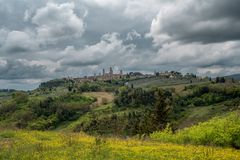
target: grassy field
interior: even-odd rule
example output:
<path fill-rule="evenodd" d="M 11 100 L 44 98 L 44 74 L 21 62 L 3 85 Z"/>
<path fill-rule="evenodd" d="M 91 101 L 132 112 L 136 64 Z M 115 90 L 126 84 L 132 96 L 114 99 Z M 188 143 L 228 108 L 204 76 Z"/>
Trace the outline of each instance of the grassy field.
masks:
<path fill-rule="evenodd" d="M 186 79 L 174 79 L 176 78 L 171 79 L 165 78 L 153 77 L 151 78 L 142 79 L 134 80 L 129 82 L 129 86 L 133 85 L 135 87 L 147 88 L 156 87 L 165 87 L 187 85 L 191 85 L 204 83 L 209 82 L 205 80 L 191 79 L 192 80 Z"/>
<path fill-rule="evenodd" d="M 103 139 L 88 136 L 80 133 L 78 134 L 58 132 L 16 131 L 0 131 L 0 159 L 3 160 L 71 160 L 81 160 L 79 159 L 88 160 L 162 160 L 184 160 L 188 159 L 195 160 L 236 160 L 240 159 L 240 152 L 229 148 L 222 148 L 186 145 L 180 145 L 156 142 L 147 140 L 141 140 L 129 139 L 125 140 L 113 138 Z"/>
<path fill-rule="evenodd" d="M 151 138 L 157 140 L 161 142 L 184 144 L 205 145 L 210 145 L 215 146 L 240 148 L 240 113 L 239 111 L 235 111 L 218 117 L 215 117 L 208 121 L 200 123 L 189 128 L 185 128 L 181 130 L 179 130 L 175 133 L 172 132 L 171 129 L 167 128 L 162 132 L 156 132 L 150 135 Z"/>
<path fill-rule="evenodd" d="M 177 124 L 175 124 L 177 129 L 182 129 L 188 127 L 190 127 L 199 123 L 200 122 L 204 122 L 216 116 L 218 116 L 226 114 L 226 112 L 230 112 L 229 111 L 228 107 L 221 104 L 215 104 L 217 105 L 206 106 L 198 107 L 194 107 L 190 108 L 182 113 L 186 115 L 181 119 L 177 121 Z"/>

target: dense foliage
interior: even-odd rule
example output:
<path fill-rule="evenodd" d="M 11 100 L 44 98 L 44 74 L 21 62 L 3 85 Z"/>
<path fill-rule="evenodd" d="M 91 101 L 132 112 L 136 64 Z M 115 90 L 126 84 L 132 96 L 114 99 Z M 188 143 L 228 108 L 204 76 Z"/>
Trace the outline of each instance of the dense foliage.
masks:
<path fill-rule="evenodd" d="M 186 96 L 180 97 L 177 101 L 178 104 L 182 106 L 187 106 L 191 104 L 195 106 L 200 106 L 209 105 L 221 102 L 232 99 L 235 99 L 240 97 L 240 87 L 238 86 L 231 86 L 213 85 L 206 85 L 202 86 L 198 86 L 194 88 L 192 93 Z"/>
<path fill-rule="evenodd" d="M 20 128 L 25 128 L 41 130 L 51 129 L 57 127 L 61 122 L 75 120 L 79 117 L 85 113 L 89 111 L 91 102 L 92 104 L 95 100 L 95 99 L 82 96 L 78 94 L 67 94 L 63 96 L 57 97 L 30 97 L 27 93 L 21 92 L 17 92 L 12 94 L 12 99 L 4 101 L 2 103 L 0 106 L 0 120 L 7 120 L 11 119 L 15 127 Z"/>
<path fill-rule="evenodd" d="M 40 84 L 40 88 L 51 88 L 55 87 L 64 86 L 68 81 L 64 79 L 54 79 L 56 80 L 51 80 L 47 82 L 44 82 Z"/>
<path fill-rule="evenodd" d="M 140 88 L 121 87 L 116 93 L 115 100 L 114 108 L 107 113 L 97 114 L 91 113 L 88 122 L 84 121 L 80 123 L 74 127 L 74 131 L 83 131 L 90 134 L 99 135 L 112 135 L 110 134 L 119 135 L 127 135 L 148 134 L 154 131 L 163 129 L 167 122 L 168 116 L 171 110 L 171 101 L 172 95 L 167 91 L 159 89 L 154 89 L 147 91 Z M 125 111 L 127 108 L 132 110 L 128 111 Z M 116 112 L 119 110 L 121 112 Z"/>

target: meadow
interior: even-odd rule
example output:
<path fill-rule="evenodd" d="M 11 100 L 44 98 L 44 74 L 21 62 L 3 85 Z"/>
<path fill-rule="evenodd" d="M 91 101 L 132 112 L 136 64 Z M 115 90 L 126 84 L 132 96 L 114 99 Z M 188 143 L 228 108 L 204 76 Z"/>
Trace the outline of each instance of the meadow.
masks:
<path fill-rule="evenodd" d="M 1 131 L 0 136 L 0 159 L 3 160 L 57 160 L 122 160 L 169 160 L 184 160 L 188 159 L 195 160 L 236 160 L 240 159 L 240 151 L 229 148 L 223 148 L 187 145 L 180 145 L 168 143 L 163 143 L 150 140 L 125 139 L 109 138 L 101 138 L 93 137 L 80 133 L 53 132 L 47 131 L 43 132 L 39 131 L 13 131 L 9 130 L 7 131 Z"/>

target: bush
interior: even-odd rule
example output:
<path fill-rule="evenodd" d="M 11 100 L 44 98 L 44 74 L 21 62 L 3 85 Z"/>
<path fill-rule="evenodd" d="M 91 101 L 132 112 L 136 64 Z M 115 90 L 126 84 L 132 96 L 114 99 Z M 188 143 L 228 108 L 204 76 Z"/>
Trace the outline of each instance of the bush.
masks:
<path fill-rule="evenodd" d="M 107 98 L 102 98 L 102 101 L 101 101 L 103 105 L 106 105 L 108 102 Z"/>
<path fill-rule="evenodd" d="M 85 82 L 86 83 L 82 83 L 78 88 L 80 92 L 94 92 L 101 91 L 101 86 L 97 84 L 93 83 Z"/>
<path fill-rule="evenodd" d="M 29 104 L 30 107 L 32 111 L 37 117 L 44 116 L 49 116 L 55 113 L 56 112 L 56 108 L 53 107 L 52 104 L 54 101 L 54 99 L 50 97 L 47 98 L 39 101 L 40 100 L 31 101 Z"/>
<path fill-rule="evenodd" d="M 117 107 L 132 107 L 149 106 L 153 106 L 155 102 L 155 95 L 154 95 L 157 90 L 158 89 L 147 90 L 149 91 L 144 90 L 141 88 L 136 88 L 122 87 L 116 92 L 117 94 L 114 100 L 114 101 Z M 166 96 L 170 93 L 167 91 L 165 91 L 164 94 Z"/>
<path fill-rule="evenodd" d="M 29 110 L 20 110 L 16 112 L 15 113 L 13 116 L 13 117 L 16 121 L 16 122 L 15 126 L 22 129 L 27 127 L 29 122 L 31 122 L 35 117 L 33 113 Z"/>
<path fill-rule="evenodd" d="M 34 130 L 43 130 L 52 129 L 56 127 L 59 121 L 56 115 L 52 115 L 48 117 L 41 117 L 34 121 L 28 125 L 28 128 Z"/>
<path fill-rule="evenodd" d="M 7 115 L 12 113 L 16 111 L 17 110 L 17 106 L 15 102 L 11 101 L 8 101 L 4 103 L 0 106 L 0 118 L 3 117 L 7 116 Z"/>
<path fill-rule="evenodd" d="M 16 92 L 12 94 L 12 98 L 16 101 L 17 104 L 26 103 L 28 100 L 28 94 L 23 92 Z"/>
<path fill-rule="evenodd" d="M 204 106 L 205 105 L 205 101 L 203 99 L 199 98 L 198 99 L 197 97 L 193 99 L 192 102 L 194 106 Z"/>

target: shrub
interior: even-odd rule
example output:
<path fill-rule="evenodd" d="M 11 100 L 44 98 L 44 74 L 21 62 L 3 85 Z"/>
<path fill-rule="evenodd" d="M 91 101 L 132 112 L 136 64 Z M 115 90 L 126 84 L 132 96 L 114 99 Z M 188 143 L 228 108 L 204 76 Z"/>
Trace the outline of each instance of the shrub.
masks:
<path fill-rule="evenodd" d="M 33 113 L 29 110 L 20 110 L 16 112 L 13 116 L 13 117 L 16 121 L 16 127 L 21 128 L 26 128 L 29 122 L 31 122 L 35 117 Z"/>
<path fill-rule="evenodd" d="M 108 103 L 108 102 L 107 98 L 102 98 L 102 104 L 105 105 Z"/>
<path fill-rule="evenodd" d="M 197 97 L 192 100 L 194 102 L 192 102 L 194 106 L 201 106 L 205 105 L 205 101 L 202 99 Z"/>
<path fill-rule="evenodd" d="M 12 101 L 8 101 L 4 103 L 0 106 L 0 117 L 4 117 L 9 114 L 15 112 L 17 110 L 17 106 L 15 102 Z"/>
<path fill-rule="evenodd" d="M 28 94 L 23 92 L 16 92 L 12 94 L 12 98 L 16 101 L 17 104 L 24 103 L 26 103 L 28 100 Z"/>
<path fill-rule="evenodd" d="M 49 117 L 41 117 L 34 121 L 28 125 L 28 128 L 34 130 L 45 130 L 55 128 L 59 121 L 56 115 L 52 115 Z"/>

